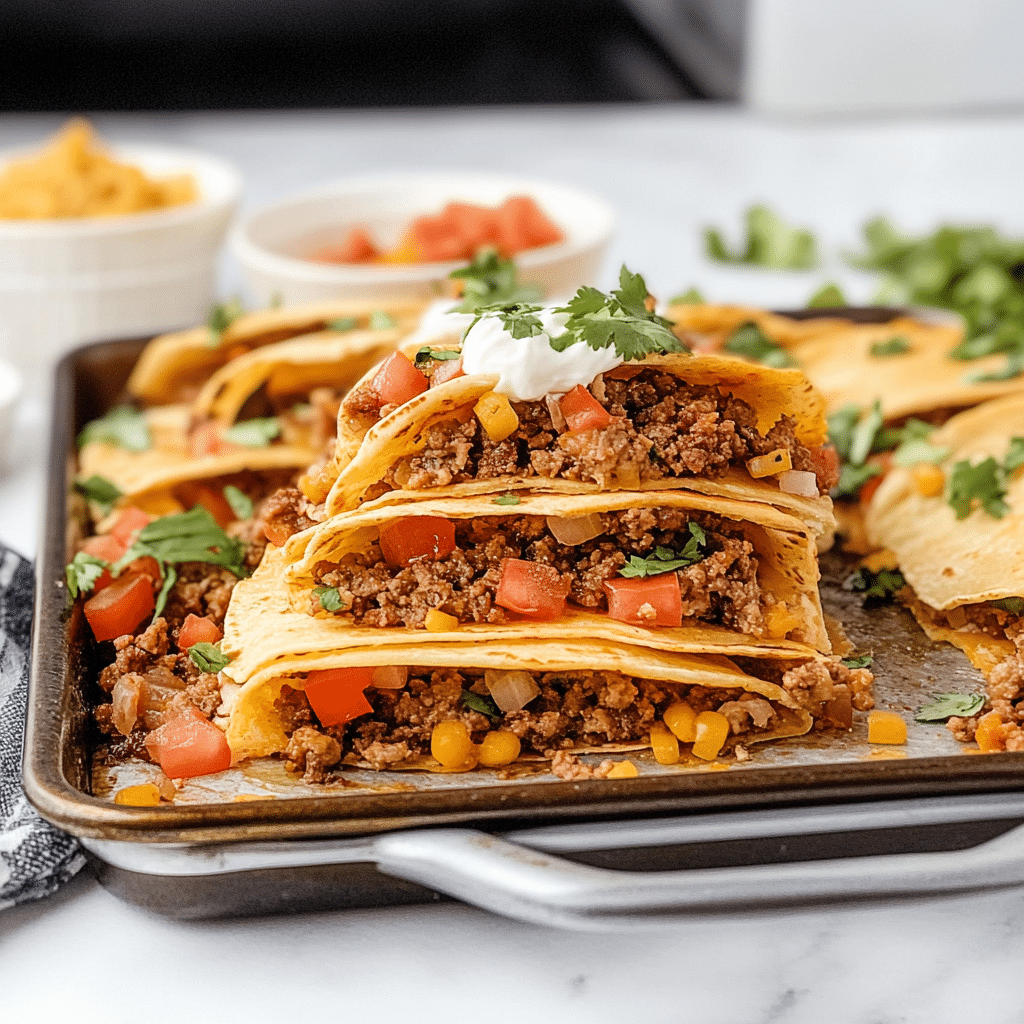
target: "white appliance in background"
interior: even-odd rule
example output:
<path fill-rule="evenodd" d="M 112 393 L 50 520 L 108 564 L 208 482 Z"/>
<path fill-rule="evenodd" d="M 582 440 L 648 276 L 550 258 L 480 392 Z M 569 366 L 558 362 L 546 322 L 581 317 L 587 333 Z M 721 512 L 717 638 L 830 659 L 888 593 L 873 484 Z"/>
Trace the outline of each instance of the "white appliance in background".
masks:
<path fill-rule="evenodd" d="M 739 100 L 765 113 L 806 115 L 941 111 L 1024 105 L 1024 71 L 1019 52 L 1024 33 L 1024 4 L 1019 0 L 839 0 L 625 0 L 630 8 L 700 88 L 712 97 Z"/>

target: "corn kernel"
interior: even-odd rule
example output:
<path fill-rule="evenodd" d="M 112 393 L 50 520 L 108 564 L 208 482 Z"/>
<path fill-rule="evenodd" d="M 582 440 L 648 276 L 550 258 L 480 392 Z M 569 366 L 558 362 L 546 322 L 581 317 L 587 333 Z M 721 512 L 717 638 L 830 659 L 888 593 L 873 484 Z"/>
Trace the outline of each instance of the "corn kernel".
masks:
<path fill-rule="evenodd" d="M 778 603 L 768 607 L 764 614 L 765 625 L 769 637 L 776 638 L 783 638 L 792 630 L 801 625 L 801 619 L 783 603 Z"/>
<path fill-rule="evenodd" d="M 792 469 L 791 453 L 786 449 L 780 448 L 763 455 L 754 457 L 748 460 L 746 464 L 748 471 L 753 478 L 763 478 L 771 475 L 775 475 Z"/>
<path fill-rule="evenodd" d="M 438 722 L 431 732 L 431 752 L 434 757 L 443 767 L 452 769 L 459 768 L 465 764 L 475 749 L 467 727 L 463 722 L 456 720 Z"/>
<path fill-rule="evenodd" d="M 663 717 L 665 723 L 680 742 L 691 743 L 697 738 L 696 727 L 697 714 L 694 709 L 684 702 L 675 702 L 666 709 Z"/>
<path fill-rule="evenodd" d="M 907 737 L 907 727 L 903 718 L 894 712 L 882 710 L 874 710 L 869 713 L 868 720 L 868 741 L 872 743 L 889 744 L 897 745 L 906 743 Z"/>
<path fill-rule="evenodd" d="M 639 774 L 635 765 L 630 760 L 624 760 L 616 763 L 609 771 L 606 778 L 613 779 L 635 778 Z"/>
<path fill-rule="evenodd" d="M 159 493 L 133 498 L 132 503 L 146 513 L 158 517 L 183 512 L 185 507 L 169 493 Z"/>
<path fill-rule="evenodd" d="M 432 632 L 447 632 L 455 629 L 459 626 L 459 621 L 457 617 L 443 612 L 437 609 L 429 609 L 426 614 L 424 624 L 426 630 Z"/>
<path fill-rule="evenodd" d="M 677 764 L 680 757 L 678 738 L 663 723 L 657 722 L 652 725 L 650 732 L 650 742 L 653 754 L 658 764 Z"/>
<path fill-rule="evenodd" d="M 495 442 L 501 442 L 513 433 L 519 425 L 519 420 L 507 397 L 493 392 L 487 392 L 478 401 L 474 407 L 474 412 L 490 439 Z"/>
<path fill-rule="evenodd" d="M 911 469 L 911 475 L 915 489 L 921 496 L 934 497 L 942 494 L 945 486 L 945 476 L 937 466 L 927 463 L 917 463 Z"/>
<path fill-rule="evenodd" d="M 479 763 L 487 767 L 498 767 L 512 763 L 520 755 L 521 745 L 518 735 L 508 730 L 495 730 L 487 733 L 478 749 Z"/>
<path fill-rule="evenodd" d="M 697 716 L 696 723 L 696 737 L 692 749 L 694 755 L 704 760 L 711 761 L 715 759 L 727 740 L 730 729 L 728 718 L 718 712 L 706 711 Z"/>
<path fill-rule="evenodd" d="M 975 739 L 981 752 L 997 752 L 1004 749 L 1004 745 L 1001 728 L 1002 724 L 1001 718 L 997 712 L 991 712 L 981 717 L 976 726 Z"/>
<path fill-rule="evenodd" d="M 115 804 L 131 806 L 157 806 L 160 802 L 160 792 L 156 785 L 150 783 L 126 787 L 116 792 L 114 796 Z"/>

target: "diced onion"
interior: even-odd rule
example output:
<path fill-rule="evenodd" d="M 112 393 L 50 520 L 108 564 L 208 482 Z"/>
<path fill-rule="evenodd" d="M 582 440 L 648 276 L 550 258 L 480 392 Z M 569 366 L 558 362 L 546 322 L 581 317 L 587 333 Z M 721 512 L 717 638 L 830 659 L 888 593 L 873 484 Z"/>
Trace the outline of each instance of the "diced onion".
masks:
<path fill-rule="evenodd" d="M 810 471 L 788 470 L 779 474 L 778 478 L 779 488 L 784 492 L 807 497 L 817 497 L 819 493 L 816 475 Z"/>
<path fill-rule="evenodd" d="M 521 710 L 541 692 L 530 673 L 523 671 L 486 670 L 484 679 L 491 696 L 498 708 L 505 713 Z"/>
<path fill-rule="evenodd" d="M 222 682 L 220 688 L 221 704 L 216 710 L 216 714 L 222 716 L 228 716 L 231 712 L 238 694 L 242 688 L 239 684 L 231 682 Z"/>
<path fill-rule="evenodd" d="M 578 545 L 603 534 L 606 530 L 600 514 L 593 513 L 581 516 L 566 518 L 550 516 L 546 518 L 548 528 L 557 541 L 561 544 L 572 546 Z"/>
<path fill-rule="evenodd" d="M 407 684 L 409 668 L 405 666 L 382 666 L 374 669 L 371 686 L 381 689 L 401 689 Z"/>
<path fill-rule="evenodd" d="M 560 401 L 565 395 L 560 393 L 557 394 L 549 394 L 545 396 L 545 403 L 552 421 L 552 425 L 556 431 L 561 432 L 565 430 L 567 425 L 565 418 L 560 406 Z"/>
<path fill-rule="evenodd" d="M 787 449 L 780 448 L 763 455 L 757 456 L 748 460 L 746 465 L 751 477 L 758 479 L 791 470 L 792 466 L 791 455 Z"/>
<path fill-rule="evenodd" d="M 132 731 L 137 720 L 139 712 L 139 704 L 143 682 L 143 678 L 136 674 L 130 673 L 120 677 L 114 685 L 112 692 L 112 712 L 111 719 L 112 723 L 122 735 L 128 736 Z"/>

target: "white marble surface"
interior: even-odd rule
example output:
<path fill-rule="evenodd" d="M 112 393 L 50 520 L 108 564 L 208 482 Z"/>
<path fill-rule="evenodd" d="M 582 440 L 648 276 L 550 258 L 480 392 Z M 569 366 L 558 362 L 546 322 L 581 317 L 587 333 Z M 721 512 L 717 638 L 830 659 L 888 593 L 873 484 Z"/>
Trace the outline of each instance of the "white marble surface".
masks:
<path fill-rule="evenodd" d="M 53 900 L 0 914 L 0 1020 L 180 1021 L 183 1016 L 221 1021 L 356 1020 L 371 1014 L 443 1022 L 538 1019 L 665 1022 L 714 1020 L 717 1024 L 871 1024 L 1024 1021 L 1018 966 L 1024 947 L 1024 902 L 1018 892 L 912 905 L 703 921 L 649 933 L 575 935 L 528 927 L 455 904 L 193 925 L 167 922 L 122 904 L 84 876 Z M 744 298 L 777 306 L 800 304 L 827 276 L 839 279 L 856 299 L 869 296 L 872 283 L 833 260 L 824 271 L 806 275 L 775 275 L 708 267 L 700 257 L 699 228 L 708 222 L 737 228 L 741 209 L 760 199 L 817 231 L 826 248 L 853 247 L 865 217 L 884 210 L 908 228 L 927 228 L 942 219 L 985 220 L 1024 233 L 1019 169 L 1024 161 L 1024 118 L 825 124 L 760 121 L 731 108 L 660 108 L 393 113 L 101 116 L 98 127 L 115 138 L 173 143 L 207 149 L 237 161 L 247 177 L 246 207 L 345 174 L 410 167 L 492 169 L 566 180 L 599 192 L 618 209 L 622 221 L 603 284 L 624 259 L 662 295 L 699 283 L 711 298 Z M 23 405 L 0 480 L 0 539 L 31 555 L 35 548 L 46 418 L 40 382 Z M 58 118 L 0 117 L 0 149 L 40 137 Z M 224 262 L 224 293 L 240 287 L 233 267 Z"/>

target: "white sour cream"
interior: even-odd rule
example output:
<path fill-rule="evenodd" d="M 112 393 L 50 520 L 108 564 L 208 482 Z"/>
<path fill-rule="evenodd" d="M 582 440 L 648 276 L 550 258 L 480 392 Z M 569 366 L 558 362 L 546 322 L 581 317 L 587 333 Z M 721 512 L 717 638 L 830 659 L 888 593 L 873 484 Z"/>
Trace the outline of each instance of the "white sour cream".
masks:
<path fill-rule="evenodd" d="M 624 361 L 613 346 L 597 350 L 582 342 L 571 345 L 561 352 L 551 347 L 549 339 L 563 334 L 568 314 L 556 313 L 549 306 L 537 314 L 544 328 L 543 334 L 517 340 L 507 331 L 498 316 L 485 316 L 467 333 L 462 346 L 462 363 L 465 374 L 495 374 L 500 378 L 494 390 L 516 401 L 541 400 L 545 395 L 566 393 L 577 385 L 587 386 L 601 373 L 613 369 Z"/>
<path fill-rule="evenodd" d="M 430 344 L 444 343 L 457 348 L 463 333 L 473 321 L 475 313 L 460 313 L 454 311 L 458 303 L 447 298 L 433 301 L 425 310 L 417 327 L 405 340 L 403 344 L 415 344 L 420 346 Z"/>

